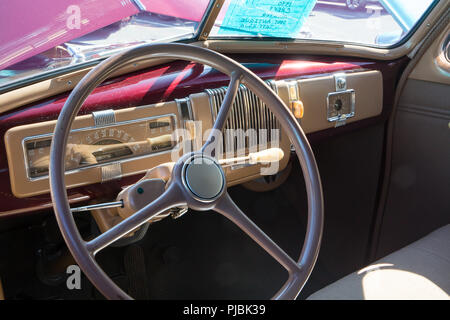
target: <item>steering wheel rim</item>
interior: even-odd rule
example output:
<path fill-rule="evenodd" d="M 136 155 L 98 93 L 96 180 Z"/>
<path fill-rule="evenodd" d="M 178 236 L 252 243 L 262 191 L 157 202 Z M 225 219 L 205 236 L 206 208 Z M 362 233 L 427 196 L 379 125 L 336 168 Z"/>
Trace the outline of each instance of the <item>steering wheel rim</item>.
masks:
<path fill-rule="evenodd" d="M 314 156 L 306 136 L 296 120 L 280 98 L 255 74 L 240 64 L 225 56 L 211 50 L 184 44 L 148 44 L 125 51 L 106 59 L 90 71 L 77 85 L 70 94 L 60 113 L 55 128 L 51 146 L 49 175 L 51 195 L 56 218 L 63 237 L 75 260 L 88 278 L 104 296 L 110 299 L 132 299 L 112 281 L 95 261 L 95 253 L 116 240 L 109 239 L 107 234 L 102 239 L 102 235 L 88 242 L 83 240 L 77 228 L 70 209 L 65 184 L 65 152 L 68 138 L 73 121 L 85 100 L 92 91 L 115 71 L 127 64 L 145 59 L 164 58 L 191 61 L 209 66 L 231 77 L 229 88 L 212 129 L 222 130 L 240 83 L 244 84 L 264 102 L 276 117 L 290 139 L 298 156 L 305 182 L 308 202 L 308 222 L 302 250 L 298 261 L 294 261 L 239 210 L 226 191 L 226 187 L 211 201 L 202 201 L 192 195 L 183 183 L 183 173 L 187 164 L 196 154 L 185 154 L 174 166 L 171 181 L 164 194 L 141 210 L 145 214 L 134 214 L 112 229 L 114 235 L 123 235 L 131 231 L 123 229 L 128 225 L 139 226 L 166 209 L 168 205 L 174 206 L 187 204 L 191 208 L 202 210 L 212 209 L 226 217 L 236 224 L 287 269 L 289 276 L 287 281 L 272 299 L 295 299 L 310 276 L 318 256 L 321 241 L 323 225 L 323 197 L 320 176 Z M 211 143 L 211 135 L 203 146 L 202 151 Z"/>

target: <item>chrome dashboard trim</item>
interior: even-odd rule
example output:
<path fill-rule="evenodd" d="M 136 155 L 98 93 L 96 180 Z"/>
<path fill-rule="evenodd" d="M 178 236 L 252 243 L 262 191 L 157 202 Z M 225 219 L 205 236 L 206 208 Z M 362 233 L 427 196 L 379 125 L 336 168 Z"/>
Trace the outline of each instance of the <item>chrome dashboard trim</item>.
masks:
<path fill-rule="evenodd" d="M 327 118 L 328 122 L 336 122 L 336 127 L 340 126 L 345 125 L 347 119 L 355 116 L 355 103 L 356 105 L 355 90 L 353 89 L 348 89 L 348 90 L 329 93 L 327 96 Z M 348 113 L 342 113 L 338 112 L 338 115 L 332 116 L 331 114 L 334 110 L 334 105 L 331 104 L 331 98 L 336 96 L 341 97 L 348 96 L 350 103 L 349 109 L 350 109 Z"/>
<path fill-rule="evenodd" d="M 175 150 L 179 150 L 181 148 L 177 142 L 174 147 L 170 149 L 151 153 L 134 157 L 126 158 L 121 160 L 90 165 L 70 170 L 65 171 L 65 174 L 74 174 L 88 169 L 107 166 L 111 164 L 116 162 L 123 163 L 136 160 L 138 159 L 154 157 L 154 156 L 171 152 Z M 52 137 L 54 133 L 48 133 L 44 134 L 26 137 L 22 140 L 22 149 L 25 167 L 25 171 L 27 176 L 28 181 L 35 181 L 39 180 L 48 179 L 48 174 L 39 177 L 33 178 L 29 176 L 29 171 L 28 160 L 26 154 L 26 142 L 32 140 Z M 173 113 L 170 113 L 162 115 L 154 116 L 137 119 L 123 121 L 114 123 L 107 127 L 114 127 L 128 124 L 132 124 L 138 122 L 142 122 L 167 117 L 171 117 L 173 122 L 173 127 L 175 131 L 178 129 L 177 119 L 177 115 Z M 77 132 L 93 130 L 98 129 L 98 127 L 94 125 L 94 126 L 87 127 L 71 130 L 71 132 Z M 139 173 L 137 172 L 132 174 Z"/>
<path fill-rule="evenodd" d="M 122 177 L 122 172 L 121 163 L 119 162 L 115 162 L 108 165 L 102 166 L 101 169 L 101 182 L 107 182 L 112 180 L 119 179 Z"/>
<path fill-rule="evenodd" d="M 92 114 L 94 121 L 94 126 L 97 127 L 101 127 L 106 126 L 112 124 L 116 122 L 115 114 L 114 110 L 110 109 L 106 109 L 108 110 L 96 111 L 92 112 Z"/>
<path fill-rule="evenodd" d="M 241 129 L 245 132 L 249 129 L 257 129 L 259 134 L 258 141 L 264 137 L 260 131 L 261 130 L 265 130 L 266 136 L 270 140 L 272 129 L 279 129 L 280 125 L 278 121 L 263 102 L 244 85 L 240 85 L 236 97 L 225 125 L 224 129 Z M 227 87 L 219 87 L 221 88 L 206 89 L 205 92 L 207 93 L 211 111 L 211 116 L 213 123 L 215 120 L 217 115 Z M 277 87 L 274 80 L 268 80 L 266 82 L 272 90 L 278 93 Z"/>
<path fill-rule="evenodd" d="M 175 100 L 180 118 L 180 122 L 181 120 L 184 126 L 185 121 L 194 119 L 193 114 L 192 106 L 191 103 L 190 98 L 184 98 L 180 99 L 175 99 Z"/>

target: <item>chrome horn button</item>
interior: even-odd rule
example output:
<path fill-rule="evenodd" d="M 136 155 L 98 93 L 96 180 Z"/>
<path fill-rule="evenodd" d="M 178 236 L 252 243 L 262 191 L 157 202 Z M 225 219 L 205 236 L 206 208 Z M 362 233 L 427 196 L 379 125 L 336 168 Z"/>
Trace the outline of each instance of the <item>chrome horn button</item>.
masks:
<path fill-rule="evenodd" d="M 215 159 L 201 154 L 197 154 L 184 163 L 182 174 L 183 184 L 194 197 L 196 199 L 203 202 L 211 202 L 218 198 L 223 192 L 225 185 L 225 176 L 221 167 Z"/>

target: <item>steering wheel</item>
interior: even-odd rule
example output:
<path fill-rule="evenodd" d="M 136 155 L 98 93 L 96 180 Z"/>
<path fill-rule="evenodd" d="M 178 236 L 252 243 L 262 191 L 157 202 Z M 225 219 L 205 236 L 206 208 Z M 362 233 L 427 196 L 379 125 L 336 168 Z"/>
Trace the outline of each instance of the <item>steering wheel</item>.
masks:
<path fill-rule="evenodd" d="M 281 99 L 255 74 L 234 60 L 211 50 L 184 44 L 148 44 L 131 49 L 108 58 L 91 70 L 74 88 L 62 109 L 57 121 L 51 146 L 49 176 L 54 210 L 58 224 L 64 239 L 74 258 L 87 277 L 107 299 L 132 299 L 112 281 L 96 262 L 95 254 L 112 243 L 145 223 L 157 215 L 175 207 L 185 206 L 200 211 L 213 210 L 229 219 L 255 241 L 288 271 L 288 279 L 272 299 L 295 299 L 310 276 L 318 256 L 323 228 L 323 196 L 320 178 L 316 162 L 307 138 L 296 120 Z M 170 178 L 162 195 L 113 227 L 90 241 L 85 241 L 79 233 L 70 209 L 65 184 L 65 150 L 72 123 L 83 103 L 90 93 L 115 71 L 129 63 L 153 58 L 164 58 L 191 61 L 212 67 L 230 77 L 230 82 L 224 99 L 213 126 L 215 130 L 222 130 L 240 85 L 243 84 L 259 97 L 269 108 L 278 120 L 293 144 L 301 165 L 306 186 L 308 205 L 308 222 L 302 250 L 298 261 L 294 260 L 244 214 L 232 200 L 226 190 L 226 183 L 224 171 L 215 158 L 204 153 L 213 140 L 213 131 L 199 152 L 186 153 L 174 164 Z"/>

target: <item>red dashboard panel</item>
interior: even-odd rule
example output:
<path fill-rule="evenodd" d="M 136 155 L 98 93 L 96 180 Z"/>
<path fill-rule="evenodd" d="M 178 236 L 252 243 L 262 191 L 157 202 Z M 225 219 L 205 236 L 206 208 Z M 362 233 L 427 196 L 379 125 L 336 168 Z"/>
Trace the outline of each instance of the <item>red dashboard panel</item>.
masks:
<path fill-rule="evenodd" d="M 110 108 L 117 109 L 133 106 L 144 105 L 186 97 L 190 94 L 201 92 L 205 89 L 227 85 L 228 77 L 209 67 L 181 61 L 169 63 L 109 80 L 94 90 L 82 107 L 80 114 L 85 114 L 93 111 Z M 395 89 L 400 73 L 406 65 L 408 59 L 402 59 L 393 61 L 377 62 L 359 59 L 301 56 L 280 56 L 268 58 L 262 55 L 240 55 L 231 57 L 244 64 L 262 78 L 278 80 L 327 74 L 345 70 L 368 69 L 380 70 L 383 74 L 384 100 L 383 112 L 379 120 L 386 118 L 392 106 Z M 0 177 L 0 218 L 27 211 L 42 210 L 42 206 L 51 207 L 51 200 L 49 195 L 43 195 L 20 199 L 16 198 L 11 191 L 8 166 L 3 138 L 6 131 L 15 126 L 51 120 L 56 119 L 68 95 L 67 93 L 40 102 L 31 104 L 4 114 L 0 116 Z M 109 197 L 117 194 L 122 185 L 127 185 L 137 180 L 140 176 L 135 176 L 112 182 L 71 189 L 69 195 L 81 199 Z"/>

